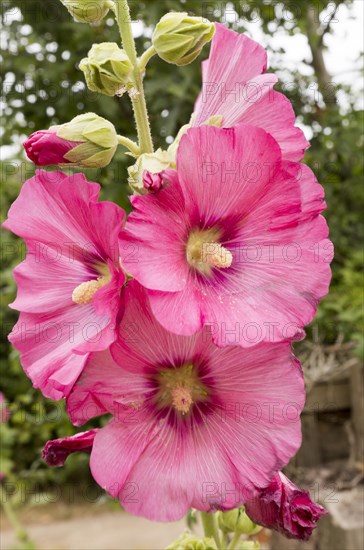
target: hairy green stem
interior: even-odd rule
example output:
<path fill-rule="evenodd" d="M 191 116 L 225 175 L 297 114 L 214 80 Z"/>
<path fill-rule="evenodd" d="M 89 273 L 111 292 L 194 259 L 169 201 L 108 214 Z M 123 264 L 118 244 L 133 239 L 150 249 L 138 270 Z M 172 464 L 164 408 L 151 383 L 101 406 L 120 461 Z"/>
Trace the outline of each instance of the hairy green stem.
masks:
<path fill-rule="evenodd" d="M 153 153 L 153 146 L 146 103 L 144 91 L 142 75 L 140 69 L 134 40 L 132 30 L 130 12 L 129 6 L 127 0 L 116 0 L 116 8 L 115 12 L 123 44 L 124 49 L 130 60 L 133 66 L 133 82 L 135 89 L 134 93 L 130 94 L 133 107 L 138 136 L 139 145 L 141 153 Z"/>
<path fill-rule="evenodd" d="M 221 544 L 217 525 L 216 520 L 216 515 L 212 513 L 201 512 L 201 518 L 204 530 L 205 536 L 213 538 L 215 541 L 218 549 L 221 549 Z"/>

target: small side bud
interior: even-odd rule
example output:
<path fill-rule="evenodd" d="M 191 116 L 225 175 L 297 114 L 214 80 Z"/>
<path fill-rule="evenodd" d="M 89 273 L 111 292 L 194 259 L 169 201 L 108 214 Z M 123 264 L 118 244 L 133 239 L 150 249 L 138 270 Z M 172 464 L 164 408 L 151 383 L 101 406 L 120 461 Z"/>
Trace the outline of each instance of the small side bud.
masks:
<path fill-rule="evenodd" d="M 236 527 L 239 516 L 239 509 L 235 509 L 227 512 L 218 512 L 218 525 L 222 532 L 227 533 L 235 532 Z"/>
<path fill-rule="evenodd" d="M 237 547 L 237 550 L 260 550 L 261 547 L 259 541 L 246 540 L 240 542 Z"/>
<path fill-rule="evenodd" d="M 218 517 L 218 521 L 220 529 L 225 533 L 234 532 L 241 534 L 249 535 L 253 535 L 258 533 L 263 528 L 260 526 L 255 524 L 248 516 L 245 511 L 244 507 L 243 507 L 226 512 L 220 512 Z"/>
<path fill-rule="evenodd" d="M 215 31 L 215 25 L 202 17 L 194 17 L 190 16 L 185 12 L 171 12 L 162 17 L 157 25 L 153 34 L 152 43 L 160 58 L 169 63 L 177 65 L 186 65 L 195 60 L 202 50 L 205 44 L 211 40 Z"/>
<path fill-rule="evenodd" d="M 179 539 L 167 547 L 166 550 L 218 550 L 215 542 L 212 538 L 206 537 L 202 538 L 192 534 L 186 531 Z"/>
<path fill-rule="evenodd" d="M 193 125 L 194 121 L 194 116 L 193 114 L 189 123 L 181 127 L 175 139 L 172 144 L 168 147 L 167 151 L 170 157 L 173 166 L 171 167 L 175 168 L 176 162 L 177 151 L 179 146 L 179 144 L 182 138 Z M 221 127 L 223 118 L 221 115 L 215 115 L 208 118 L 203 124 L 206 125 L 218 127 Z"/>
<path fill-rule="evenodd" d="M 87 23 L 98 23 L 106 16 L 110 8 L 114 7 L 114 2 L 111 0 L 60 0 L 72 16 L 76 22 Z"/>
<path fill-rule="evenodd" d="M 94 44 L 89 52 L 87 57 L 81 60 L 79 67 L 83 71 L 88 88 L 92 91 L 102 93 L 108 96 L 122 95 L 126 90 L 126 85 L 129 83 L 132 70 L 132 64 L 124 50 L 118 47 L 116 43 L 107 43 Z"/>
<path fill-rule="evenodd" d="M 163 171 L 171 168 L 171 164 L 169 156 L 167 152 L 159 149 L 154 153 L 142 154 L 134 165 L 128 168 L 129 178 L 129 184 L 132 189 L 139 194 L 143 194 L 147 192 L 158 192 L 163 186 Z"/>

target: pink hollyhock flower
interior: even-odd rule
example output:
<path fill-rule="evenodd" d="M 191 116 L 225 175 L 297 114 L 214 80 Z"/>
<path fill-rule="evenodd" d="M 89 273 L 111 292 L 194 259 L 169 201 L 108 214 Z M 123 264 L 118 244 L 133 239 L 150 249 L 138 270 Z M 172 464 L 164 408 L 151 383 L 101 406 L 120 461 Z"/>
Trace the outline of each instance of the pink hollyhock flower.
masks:
<path fill-rule="evenodd" d="M 64 157 L 68 152 L 82 143 L 80 142 L 67 140 L 57 136 L 57 128 L 38 131 L 30 135 L 30 136 L 23 144 L 29 158 L 36 166 L 44 166 L 71 163 Z"/>
<path fill-rule="evenodd" d="M 4 226 L 25 240 L 28 252 L 25 260 L 16 268 L 14 273 L 18 288 L 17 298 L 10 306 L 22 312 L 9 338 L 20 352 L 23 367 L 35 386 L 40 388 L 47 397 L 58 399 L 67 394 L 80 373 L 86 361 L 88 351 L 106 349 L 115 338 L 115 325 L 120 303 L 120 290 L 126 279 L 119 265 L 118 238 L 125 219 L 125 212 L 115 204 L 108 202 L 98 202 L 99 184 L 89 182 L 80 174 L 69 177 L 60 172 L 37 171 L 36 176 L 24 183 L 19 196 L 10 209 Z"/>
<path fill-rule="evenodd" d="M 321 517 L 328 513 L 325 509 L 311 500 L 309 493 L 296 487 L 282 472 L 278 472 L 273 478 L 269 486 L 261 491 L 259 495 L 253 500 L 249 500 L 246 505 L 246 512 L 255 523 L 278 531 L 288 538 L 294 538 L 302 540 L 308 540 Z"/>
<path fill-rule="evenodd" d="M 43 450 L 43 458 L 49 466 L 63 466 L 69 455 L 75 452 L 80 452 L 91 453 L 93 442 L 98 429 L 93 429 L 86 432 L 82 432 L 70 437 L 61 438 L 49 441 L 48 441 Z"/>
<path fill-rule="evenodd" d="M 302 327 L 312 320 L 320 299 L 327 293 L 331 274 L 329 264 L 332 258 L 332 244 L 327 240 L 328 232 L 326 221 L 319 214 L 325 207 L 322 188 L 308 167 L 282 160 L 280 149 L 274 139 L 262 129 L 241 125 L 230 130 L 206 126 L 190 129 L 180 142 L 177 157 L 177 169 L 167 188 L 155 195 L 133 196 L 131 200 L 134 210 L 128 218 L 125 230 L 121 236 L 121 254 L 124 268 L 147 288 L 153 312 L 164 327 L 178 334 L 191 335 L 200 330 L 204 324 L 211 324 L 214 341 L 219 345 L 234 343 L 249 347 L 263 340 L 278 341 L 304 336 Z"/>
<path fill-rule="evenodd" d="M 92 414 L 113 413 L 113 419 L 95 435 L 90 461 L 92 473 L 96 481 L 114 497 L 118 497 L 127 511 L 153 520 L 172 521 L 183 517 L 191 506 L 204 511 L 232 509 L 242 503 L 256 486 L 263 488 L 268 485 L 272 475 L 282 467 L 298 449 L 301 439 L 299 416 L 304 403 L 304 383 L 301 369 L 288 343 L 263 344 L 247 349 L 236 346 L 218 348 L 212 343 L 210 333 L 205 330 L 192 337 L 177 336 L 165 330 L 153 317 L 145 291 L 136 281 L 131 281 L 125 295 L 125 313 L 120 325 L 118 341 L 111 346 L 111 350 L 92 354 L 84 370 L 68 398 L 68 412 L 75 423 L 85 422 Z"/>
<path fill-rule="evenodd" d="M 203 62 L 203 81 L 202 90 L 195 107 L 193 126 L 199 126 L 207 121 L 210 117 L 218 115 L 222 116 L 222 127 L 233 127 L 240 123 L 261 127 L 273 136 L 280 146 L 284 158 L 295 161 L 301 160 L 309 144 L 300 129 L 294 126 L 295 122 L 295 115 L 289 100 L 282 94 L 272 89 L 279 79 L 275 75 L 265 73 L 267 66 L 267 54 L 263 47 L 246 36 L 227 29 L 221 24 L 216 24 L 216 31 L 212 41 L 211 51 L 209 59 Z"/>

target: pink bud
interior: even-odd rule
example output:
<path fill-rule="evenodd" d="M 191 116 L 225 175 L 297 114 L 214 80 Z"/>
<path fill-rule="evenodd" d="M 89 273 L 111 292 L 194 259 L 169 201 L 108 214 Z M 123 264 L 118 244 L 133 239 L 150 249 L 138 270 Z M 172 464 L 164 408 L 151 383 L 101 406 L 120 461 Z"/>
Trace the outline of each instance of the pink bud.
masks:
<path fill-rule="evenodd" d="M 154 193 L 158 192 L 163 186 L 163 172 L 158 173 L 154 174 L 150 171 L 146 170 L 143 175 L 143 182 L 144 188 L 148 190 L 149 192 Z"/>
<path fill-rule="evenodd" d="M 309 493 L 296 487 L 282 472 L 278 472 L 273 478 L 269 486 L 261 491 L 253 498 L 248 501 L 245 506 L 246 513 L 255 523 L 280 532 L 288 538 L 293 538 L 301 540 L 308 540 L 321 517 L 327 513 L 325 509 L 311 499 Z"/>
<path fill-rule="evenodd" d="M 78 146 L 80 142 L 66 140 L 57 136 L 56 129 L 38 131 L 30 135 L 23 145 L 30 160 L 37 166 L 44 166 L 62 164 L 66 164 L 69 162 L 64 157 L 70 150 Z"/>

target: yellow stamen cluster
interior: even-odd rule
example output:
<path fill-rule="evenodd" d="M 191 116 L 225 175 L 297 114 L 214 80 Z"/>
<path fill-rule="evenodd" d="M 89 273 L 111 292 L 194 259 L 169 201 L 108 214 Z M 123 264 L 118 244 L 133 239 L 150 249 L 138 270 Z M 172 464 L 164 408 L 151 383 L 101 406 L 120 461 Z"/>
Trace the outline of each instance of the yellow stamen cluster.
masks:
<path fill-rule="evenodd" d="M 161 370 L 157 378 L 158 389 L 157 396 L 157 402 L 160 407 L 168 407 L 172 406 L 179 413 L 184 416 L 190 411 L 194 403 L 198 402 L 205 401 L 208 395 L 208 391 L 199 378 L 196 368 L 191 363 L 178 368 L 173 367 Z"/>
<path fill-rule="evenodd" d="M 191 407 L 193 403 L 191 388 L 178 384 L 171 390 L 172 401 L 173 407 L 183 415 L 187 414 Z"/>
<path fill-rule="evenodd" d="M 96 292 L 110 282 L 110 276 L 100 276 L 99 278 L 82 283 L 76 287 L 72 293 L 72 299 L 76 304 L 83 305 L 91 303 Z"/>
<path fill-rule="evenodd" d="M 213 229 L 208 230 L 197 230 L 190 233 L 186 247 L 186 257 L 189 264 L 205 275 L 211 275 L 211 268 L 228 268 L 231 266 L 233 259 L 232 253 L 218 242 L 220 235 L 220 231 Z"/>
<path fill-rule="evenodd" d="M 202 243 L 202 255 L 201 257 L 203 261 L 212 267 L 223 268 L 227 268 L 231 266 L 233 258 L 232 253 L 227 249 L 220 244 L 215 242 L 211 243 Z"/>

